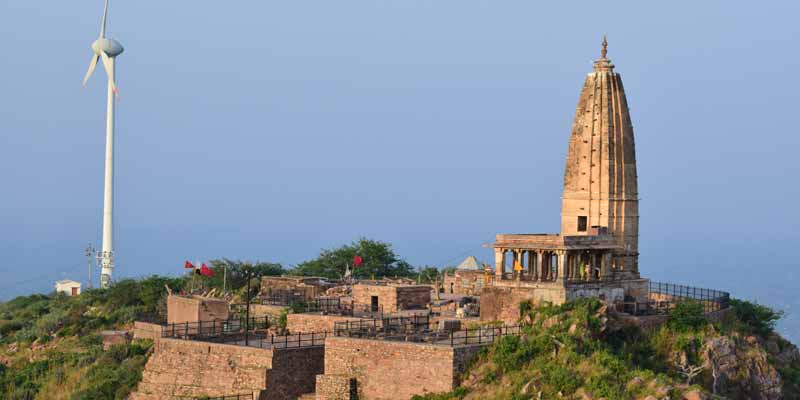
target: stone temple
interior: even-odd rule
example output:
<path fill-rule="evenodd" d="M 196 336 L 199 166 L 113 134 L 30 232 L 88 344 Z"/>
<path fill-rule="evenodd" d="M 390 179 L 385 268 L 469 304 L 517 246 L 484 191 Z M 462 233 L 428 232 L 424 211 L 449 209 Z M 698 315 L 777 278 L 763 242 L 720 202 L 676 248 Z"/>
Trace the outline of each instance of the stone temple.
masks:
<path fill-rule="evenodd" d="M 594 62 L 593 71 L 587 75 L 579 98 L 570 137 L 564 177 L 560 234 L 498 234 L 493 246 L 495 251 L 495 276 L 489 292 L 500 291 L 505 299 L 512 291 L 515 304 L 522 299 L 560 303 L 581 296 L 599 297 L 609 301 L 634 303 L 647 300 L 648 281 L 640 278 L 638 267 L 638 197 L 634 134 L 622 80 L 607 55 L 607 42 L 604 37 L 600 58 Z M 503 306 L 482 298 L 482 315 L 486 307 L 487 319 L 498 317 Z"/>
<path fill-rule="evenodd" d="M 730 296 L 726 292 L 649 281 L 640 277 L 638 266 L 638 201 L 634 135 L 621 78 L 608 58 L 604 38 L 601 55 L 583 84 L 570 137 L 564 180 L 561 233 L 557 234 L 499 234 L 494 243 L 496 270 L 470 256 L 440 282 L 424 285 L 409 279 L 335 279 L 319 277 L 263 277 L 259 297 L 237 305 L 216 297 L 215 290 L 175 295 L 168 289 L 166 322 L 135 321 L 133 337 L 154 339 L 155 345 L 131 400 L 206 398 L 277 400 L 385 400 L 408 399 L 418 394 L 448 392 L 458 388 L 470 364 L 486 346 L 507 335 L 519 335 L 523 330 L 519 322 L 521 304 L 526 301 L 560 303 L 581 297 L 602 298 L 618 323 L 654 328 L 667 321 L 670 308 L 690 299 L 701 304 L 708 319 L 717 320 L 728 313 Z M 126 333 L 110 332 L 103 337 L 106 346 L 128 340 Z"/>

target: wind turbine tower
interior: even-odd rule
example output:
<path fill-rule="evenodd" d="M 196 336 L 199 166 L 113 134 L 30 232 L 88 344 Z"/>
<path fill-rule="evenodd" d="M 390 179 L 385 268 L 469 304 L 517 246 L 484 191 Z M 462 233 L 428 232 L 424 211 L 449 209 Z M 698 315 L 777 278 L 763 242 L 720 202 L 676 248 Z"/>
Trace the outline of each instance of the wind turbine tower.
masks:
<path fill-rule="evenodd" d="M 84 87 L 97 66 L 98 60 L 102 62 L 108 78 L 106 136 L 104 189 L 103 224 L 102 250 L 98 255 L 101 268 L 101 287 L 106 288 L 111 283 L 112 273 L 114 267 L 113 232 L 113 191 L 114 177 L 113 173 L 114 165 L 113 159 L 114 153 L 114 125 L 115 97 L 117 93 L 115 82 L 115 60 L 124 50 L 123 46 L 117 41 L 106 37 L 106 23 L 108 15 L 109 0 L 105 0 L 104 12 L 101 23 L 100 36 L 91 46 L 93 53 L 89 68 L 83 82 Z"/>

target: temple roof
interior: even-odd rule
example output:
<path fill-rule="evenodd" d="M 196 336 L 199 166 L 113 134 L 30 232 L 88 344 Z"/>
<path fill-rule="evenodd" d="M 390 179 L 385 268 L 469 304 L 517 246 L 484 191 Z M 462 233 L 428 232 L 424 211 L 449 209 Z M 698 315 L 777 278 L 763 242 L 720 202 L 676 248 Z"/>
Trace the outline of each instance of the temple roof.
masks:
<path fill-rule="evenodd" d="M 599 235 L 588 235 L 564 236 L 557 234 L 498 234 L 492 247 L 501 249 L 514 250 L 616 250 L 621 248 L 613 236 L 605 234 Z"/>
<path fill-rule="evenodd" d="M 463 260 L 455 269 L 462 270 L 484 270 L 477 258 L 473 256 L 469 256 Z"/>
<path fill-rule="evenodd" d="M 599 58 L 593 64 L 593 71 L 587 74 L 580 95 L 571 132 L 566 162 L 562 200 L 562 221 L 561 234 L 565 236 L 587 235 L 587 229 L 596 226 L 606 228 L 609 234 L 615 236 L 623 247 L 633 255 L 638 251 L 638 193 L 634 133 L 622 80 L 608 56 L 608 43 L 604 36 Z"/>

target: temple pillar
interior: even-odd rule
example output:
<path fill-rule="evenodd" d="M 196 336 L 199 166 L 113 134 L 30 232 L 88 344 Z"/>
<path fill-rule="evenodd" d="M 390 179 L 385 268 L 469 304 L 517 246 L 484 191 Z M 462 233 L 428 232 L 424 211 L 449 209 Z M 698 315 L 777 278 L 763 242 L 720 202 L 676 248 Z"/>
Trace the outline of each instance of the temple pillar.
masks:
<path fill-rule="evenodd" d="M 495 248 L 495 271 L 496 279 L 502 280 L 505 271 L 505 250 L 503 249 Z"/>
<path fill-rule="evenodd" d="M 545 251 L 543 254 L 544 256 L 544 260 L 543 264 L 544 269 L 543 273 L 544 277 L 544 280 L 548 281 L 552 280 L 552 261 L 553 253 L 549 251 Z"/>
<path fill-rule="evenodd" d="M 564 250 L 556 250 L 557 260 L 557 268 L 556 279 L 561 282 L 565 282 L 567 277 L 566 268 L 566 264 L 567 252 Z"/>
<path fill-rule="evenodd" d="M 611 267 L 612 260 L 612 256 L 610 252 L 606 252 L 601 255 L 601 259 L 600 280 L 607 280 L 611 278 L 613 273 Z"/>
<path fill-rule="evenodd" d="M 543 275 L 544 267 L 543 265 L 544 263 L 543 251 L 539 250 L 537 251 L 537 255 L 536 266 L 535 266 L 537 273 L 537 280 L 539 281 L 543 281 L 544 279 L 544 273 Z"/>
<path fill-rule="evenodd" d="M 534 251 L 528 249 L 527 254 L 527 269 L 526 269 L 528 276 L 528 280 L 533 280 L 534 276 L 535 268 L 535 260 Z"/>

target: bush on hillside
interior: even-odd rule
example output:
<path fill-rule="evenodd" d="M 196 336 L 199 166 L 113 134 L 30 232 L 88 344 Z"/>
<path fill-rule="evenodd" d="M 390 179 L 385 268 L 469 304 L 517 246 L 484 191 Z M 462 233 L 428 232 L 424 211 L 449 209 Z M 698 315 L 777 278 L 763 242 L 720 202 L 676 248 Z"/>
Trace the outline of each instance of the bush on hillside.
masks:
<path fill-rule="evenodd" d="M 674 330 L 683 332 L 688 331 L 693 331 L 707 325 L 709 321 L 705 315 L 703 304 L 695 301 L 678 302 L 669 312 L 667 325 Z"/>
<path fill-rule="evenodd" d="M 748 333 L 753 333 L 764 336 L 771 334 L 774 330 L 776 322 L 784 316 L 784 312 L 780 311 L 776 311 L 768 307 L 755 303 L 742 300 L 733 299 L 730 301 L 732 310 L 736 318 L 741 324 L 740 328 L 744 330 Z"/>

